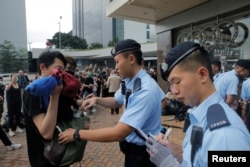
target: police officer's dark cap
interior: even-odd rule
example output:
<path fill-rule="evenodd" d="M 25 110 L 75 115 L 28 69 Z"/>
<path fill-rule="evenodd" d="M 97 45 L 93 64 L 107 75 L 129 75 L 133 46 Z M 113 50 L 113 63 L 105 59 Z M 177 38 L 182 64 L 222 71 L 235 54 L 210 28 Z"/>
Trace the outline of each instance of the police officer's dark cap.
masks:
<path fill-rule="evenodd" d="M 134 40 L 132 39 L 125 39 L 127 40 L 123 40 L 117 43 L 111 51 L 111 55 L 114 57 L 119 54 L 124 52 L 138 50 L 138 51 L 141 50 L 141 45 Z"/>
<path fill-rule="evenodd" d="M 236 63 L 236 65 L 241 66 L 239 67 L 243 67 L 250 70 L 250 60 L 243 59 L 239 59 Z"/>
<path fill-rule="evenodd" d="M 175 66 L 189 55 L 196 50 L 200 48 L 200 45 L 197 43 L 192 42 L 188 41 L 186 42 L 185 42 L 178 44 L 173 48 L 169 51 L 165 58 L 165 63 L 162 63 L 161 66 L 160 70 L 161 72 L 161 76 L 165 81 L 172 70 Z"/>

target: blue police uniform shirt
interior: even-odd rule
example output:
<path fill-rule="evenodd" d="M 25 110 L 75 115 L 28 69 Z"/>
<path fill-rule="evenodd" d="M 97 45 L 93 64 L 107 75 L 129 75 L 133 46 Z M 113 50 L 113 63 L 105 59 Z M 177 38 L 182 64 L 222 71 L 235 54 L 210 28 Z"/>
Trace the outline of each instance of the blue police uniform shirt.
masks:
<path fill-rule="evenodd" d="M 237 92 L 238 88 L 239 80 L 236 74 L 236 71 L 234 70 L 230 70 L 232 71 L 225 72 L 219 75 L 215 81 L 214 82 L 215 87 L 216 89 L 220 94 L 223 98 L 224 99 L 226 99 L 226 96 L 229 95 L 236 95 L 239 93 Z"/>
<path fill-rule="evenodd" d="M 211 95 L 203 102 L 198 106 L 193 108 L 190 114 L 190 125 L 186 132 L 186 134 L 183 143 L 183 158 L 182 167 L 191 167 L 191 149 L 192 147 L 190 142 L 191 138 L 192 127 L 195 125 L 202 127 L 203 131 L 203 138 L 202 145 L 196 152 L 193 165 L 196 167 L 203 167 L 208 166 L 208 158 L 207 160 L 209 150 L 213 151 L 220 150 L 250 150 L 250 135 L 245 125 L 242 120 L 235 111 L 227 105 L 217 91 Z M 230 125 L 217 128 L 218 129 L 210 130 L 207 126 L 207 111 L 209 107 L 214 104 L 220 104 L 224 110 L 227 117 L 230 123 Z"/>
<path fill-rule="evenodd" d="M 216 81 L 222 73 L 220 72 L 216 74 L 213 76 L 213 81 Z"/>
<path fill-rule="evenodd" d="M 133 90 L 128 99 L 127 106 L 125 108 L 126 102 L 126 97 L 121 92 L 121 86 L 116 92 L 114 97 L 117 103 L 124 105 L 124 111 L 119 121 L 132 127 L 137 129 L 141 129 L 144 133 L 148 135 L 150 133 L 154 135 L 158 135 L 160 131 L 161 127 L 161 102 L 165 95 L 159 86 L 152 77 L 149 76 L 145 70 L 141 69 L 134 78 L 130 79 L 125 79 L 126 90 L 127 89 Z M 126 141 L 132 143 L 139 145 L 145 145 L 145 141 L 140 138 L 134 131 L 126 137 Z M 134 83 L 137 78 L 140 78 L 141 82 L 141 87 L 133 91 Z"/>
<path fill-rule="evenodd" d="M 246 100 L 250 100 L 250 78 L 249 78 L 243 82 L 241 92 L 241 99 Z"/>

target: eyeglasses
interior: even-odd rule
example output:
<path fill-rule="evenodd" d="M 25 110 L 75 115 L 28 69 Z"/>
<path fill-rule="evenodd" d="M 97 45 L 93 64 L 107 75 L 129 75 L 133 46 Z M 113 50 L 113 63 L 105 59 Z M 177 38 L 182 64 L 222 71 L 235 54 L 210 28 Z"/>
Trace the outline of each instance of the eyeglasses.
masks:
<path fill-rule="evenodd" d="M 161 77 L 166 81 L 169 74 L 176 65 L 185 58 L 193 52 L 201 48 L 199 47 L 194 47 L 190 49 L 177 59 L 173 62 L 171 66 L 170 67 L 167 63 L 163 62 L 165 63 L 161 63 L 160 68 Z"/>

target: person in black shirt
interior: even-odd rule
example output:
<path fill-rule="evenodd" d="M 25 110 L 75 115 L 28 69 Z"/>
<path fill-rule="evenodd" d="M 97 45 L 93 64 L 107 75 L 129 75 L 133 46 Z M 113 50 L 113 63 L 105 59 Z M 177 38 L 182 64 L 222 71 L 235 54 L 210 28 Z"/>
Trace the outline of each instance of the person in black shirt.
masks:
<path fill-rule="evenodd" d="M 9 84 L 6 85 L 6 97 L 8 113 L 8 118 L 9 136 L 11 136 L 11 137 L 15 135 L 15 131 L 19 133 L 22 133 L 23 131 L 21 128 L 21 120 L 20 122 L 21 114 L 22 101 L 21 98 L 21 89 L 18 83 L 17 82 L 17 75 L 13 73 L 12 75 L 11 73 L 11 79 L 9 83 Z"/>
<path fill-rule="evenodd" d="M 89 94 L 93 93 L 94 80 L 92 76 L 92 72 L 90 71 L 88 71 L 87 74 L 87 76 L 85 80 L 84 86 L 84 90 L 83 99 L 87 97 Z"/>
<path fill-rule="evenodd" d="M 25 125 L 26 130 L 27 146 L 29 160 L 31 167 L 54 167 L 44 156 L 43 152 L 44 150 L 44 144 L 43 140 L 52 140 L 54 132 L 57 120 L 58 119 L 71 119 L 74 115 L 69 111 L 64 110 L 68 110 L 68 106 L 64 106 L 69 102 L 70 99 L 65 99 L 66 97 L 60 96 L 62 88 L 63 88 L 62 84 L 58 84 L 53 90 L 49 97 L 34 96 L 27 91 L 24 91 L 23 99 L 24 105 L 23 104 L 24 109 Z M 38 67 L 39 73 L 41 77 L 49 76 L 52 72 L 54 68 L 59 68 L 63 69 L 66 65 L 66 61 L 64 55 L 57 51 L 45 51 L 39 56 L 38 61 Z M 48 99 L 48 106 L 46 106 L 45 99 Z"/>

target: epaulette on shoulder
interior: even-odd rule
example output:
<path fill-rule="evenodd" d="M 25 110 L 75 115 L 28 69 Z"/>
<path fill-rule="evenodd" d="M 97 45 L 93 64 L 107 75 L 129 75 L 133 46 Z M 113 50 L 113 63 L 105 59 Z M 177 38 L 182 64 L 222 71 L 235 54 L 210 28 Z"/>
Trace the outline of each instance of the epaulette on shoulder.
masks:
<path fill-rule="evenodd" d="M 220 104 L 215 104 L 211 105 L 208 109 L 207 114 L 207 129 L 208 127 L 211 131 L 225 126 L 229 126 L 230 124 L 230 123 L 226 115 L 224 110 Z"/>
<path fill-rule="evenodd" d="M 140 90 L 141 88 L 141 79 L 140 78 L 136 78 L 134 82 L 133 88 L 133 92 L 136 92 Z"/>

